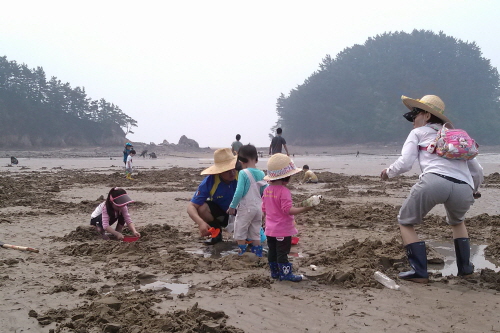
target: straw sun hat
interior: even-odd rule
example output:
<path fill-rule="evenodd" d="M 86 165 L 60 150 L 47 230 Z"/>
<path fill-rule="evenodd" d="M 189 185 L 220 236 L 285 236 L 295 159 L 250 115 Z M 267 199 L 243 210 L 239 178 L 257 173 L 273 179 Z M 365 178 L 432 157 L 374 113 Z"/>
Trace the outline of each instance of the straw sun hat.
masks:
<path fill-rule="evenodd" d="M 439 97 L 435 95 L 426 95 L 419 99 L 414 99 L 407 97 L 403 95 L 401 98 L 404 105 L 411 111 L 413 111 L 413 108 L 418 108 L 428 112 L 442 120 L 445 123 L 452 123 L 444 114 L 445 105 L 443 101 Z"/>
<path fill-rule="evenodd" d="M 297 168 L 291 159 L 285 154 L 279 153 L 272 155 L 267 164 L 267 176 L 264 177 L 264 180 L 276 180 L 284 178 L 298 173 L 302 171 L 302 168 Z"/>
<path fill-rule="evenodd" d="M 214 175 L 222 173 L 230 170 L 235 169 L 237 158 L 237 156 L 234 156 L 230 148 L 222 148 L 224 149 L 219 149 L 214 152 L 214 165 L 202 171 L 200 175 Z"/>

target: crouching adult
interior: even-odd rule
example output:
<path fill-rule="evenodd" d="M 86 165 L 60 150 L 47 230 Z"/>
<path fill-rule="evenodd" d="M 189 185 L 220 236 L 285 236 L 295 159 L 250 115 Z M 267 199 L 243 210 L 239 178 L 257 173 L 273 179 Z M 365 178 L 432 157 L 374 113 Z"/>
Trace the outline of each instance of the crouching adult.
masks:
<path fill-rule="evenodd" d="M 206 245 L 212 245 L 222 241 L 222 228 L 228 226 L 229 215 L 226 213 L 233 198 L 237 185 L 237 173 L 235 168 L 237 157 L 233 155 L 230 148 L 219 149 L 214 152 L 214 164 L 201 172 L 201 175 L 207 175 L 200 184 L 193 197 L 187 207 L 187 212 L 190 218 L 198 225 L 199 231 L 201 236 L 207 236 L 214 235 L 211 239 L 207 240 Z M 211 227 L 216 229 L 215 233 L 208 232 Z"/>

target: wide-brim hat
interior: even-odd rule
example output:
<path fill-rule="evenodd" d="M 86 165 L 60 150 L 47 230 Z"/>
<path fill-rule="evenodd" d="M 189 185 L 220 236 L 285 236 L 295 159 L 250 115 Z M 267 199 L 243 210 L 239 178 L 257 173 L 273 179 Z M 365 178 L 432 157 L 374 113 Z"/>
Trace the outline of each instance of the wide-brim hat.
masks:
<path fill-rule="evenodd" d="M 278 153 L 273 155 L 272 155 L 267 164 L 267 174 L 264 178 L 264 180 L 279 180 L 298 173 L 302 171 L 302 168 L 297 168 L 294 163 L 290 158 L 290 157 L 284 154 Z"/>
<path fill-rule="evenodd" d="M 235 169 L 237 158 L 237 156 L 233 155 L 230 148 L 223 148 L 215 151 L 214 154 L 214 165 L 202 171 L 200 175 L 214 175 L 222 173 L 230 170 Z"/>
<path fill-rule="evenodd" d="M 413 108 L 418 108 L 428 112 L 442 120 L 445 123 L 452 123 L 444 114 L 445 105 L 443 101 L 438 96 L 434 95 L 426 95 L 419 99 L 414 99 L 407 97 L 403 95 L 401 98 L 404 105 L 411 111 L 413 111 Z"/>
<path fill-rule="evenodd" d="M 124 189 L 119 188 L 115 188 L 113 192 L 113 194 L 116 196 L 110 195 L 110 199 L 116 206 L 121 207 L 133 202 L 135 202 L 129 196 Z"/>

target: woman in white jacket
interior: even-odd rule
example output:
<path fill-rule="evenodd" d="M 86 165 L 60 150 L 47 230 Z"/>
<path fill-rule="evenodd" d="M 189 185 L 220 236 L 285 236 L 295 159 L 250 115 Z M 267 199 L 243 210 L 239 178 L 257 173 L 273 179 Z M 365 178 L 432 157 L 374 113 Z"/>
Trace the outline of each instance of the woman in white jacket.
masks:
<path fill-rule="evenodd" d="M 467 230 L 464 222 L 465 214 L 469 209 L 478 193 L 478 189 L 483 180 L 483 173 L 482 168 L 475 158 L 471 160 L 454 160 L 441 157 L 427 151 L 426 147 L 433 142 L 444 123 L 452 123 L 444 114 L 445 105 L 439 97 L 434 95 L 426 95 L 419 100 L 402 96 L 403 103 L 411 111 L 403 115 L 408 120 L 413 122 L 413 129 L 408 136 L 403 146 L 401 156 L 392 164 L 381 172 L 381 179 L 387 180 L 410 170 L 417 159 L 422 172 L 419 178 L 419 182 L 414 185 L 399 211 L 398 220 L 403 241 L 408 259 L 412 270 L 400 273 L 399 278 L 422 283 L 428 282 L 427 262 L 425 242 L 420 241 L 413 226 L 421 223 L 425 215 L 437 204 L 444 204 L 447 215 L 447 222 L 451 227 L 453 235 L 459 276 L 473 274 L 474 267 L 470 260 L 470 244 Z"/>

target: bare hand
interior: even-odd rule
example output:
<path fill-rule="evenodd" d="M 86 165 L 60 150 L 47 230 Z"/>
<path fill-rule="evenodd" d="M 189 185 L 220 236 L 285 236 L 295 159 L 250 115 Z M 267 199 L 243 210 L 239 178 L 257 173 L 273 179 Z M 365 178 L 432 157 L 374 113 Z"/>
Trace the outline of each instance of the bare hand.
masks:
<path fill-rule="evenodd" d="M 473 193 L 474 200 L 475 199 L 479 199 L 481 197 L 481 193 L 480 192 L 477 192 Z"/>
<path fill-rule="evenodd" d="M 140 237 L 141 237 L 140 233 L 136 231 L 137 232 L 132 233 L 135 235 L 133 236 Z"/>
<path fill-rule="evenodd" d="M 385 169 L 381 172 L 380 176 L 382 180 L 388 180 L 389 178 L 387 173 L 387 169 Z"/>
<path fill-rule="evenodd" d="M 209 236 L 211 235 L 209 231 L 207 230 L 211 227 L 206 223 L 205 223 L 201 225 L 200 224 L 199 229 L 200 234 L 203 238 L 205 236 Z"/>
<path fill-rule="evenodd" d="M 236 214 L 236 210 L 234 208 L 230 208 L 227 210 L 227 214 L 230 215 L 234 215 Z"/>
<path fill-rule="evenodd" d="M 115 234 L 116 239 L 119 240 L 123 240 L 124 236 L 123 234 L 118 232 L 119 233 Z"/>

